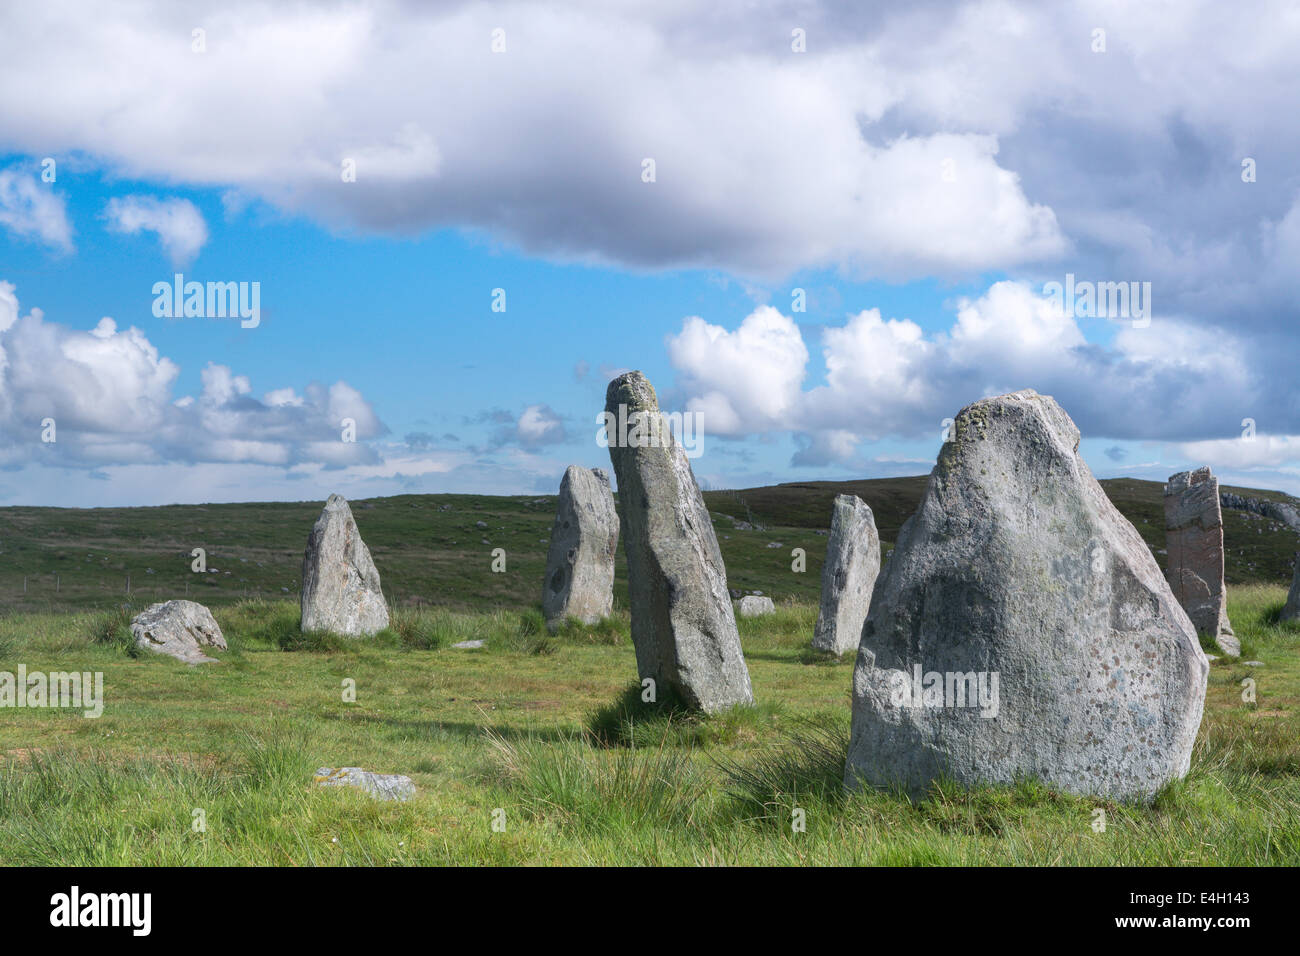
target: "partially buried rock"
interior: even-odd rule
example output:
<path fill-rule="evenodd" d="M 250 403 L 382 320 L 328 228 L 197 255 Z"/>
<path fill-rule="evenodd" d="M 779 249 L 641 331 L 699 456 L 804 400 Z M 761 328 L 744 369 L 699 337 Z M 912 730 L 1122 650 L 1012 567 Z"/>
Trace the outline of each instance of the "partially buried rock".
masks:
<path fill-rule="evenodd" d="M 329 498 L 310 534 L 303 562 L 301 603 L 303 632 L 328 632 L 351 637 L 372 635 L 389 625 L 389 612 L 382 592 L 379 574 L 361 537 L 346 499 L 334 493 Z"/>
<path fill-rule="evenodd" d="M 227 644 L 213 616 L 205 606 L 188 600 L 171 600 L 151 605 L 133 619 L 130 628 L 137 646 L 155 652 L 169 655 L 190 664 L 215 662 L 214 658 L 206 656 L 201 649 L 207 647 L 226 650 Z"/>
<path fill-rule="evenodd" d="M 1168 559 L 1167 577 L 1175 597 L 1188 615 L 1197 631 L 1211 637 L 1228 656 L 1240 656 L 1240 644 L 1230 625 L 1227 613 L 1224 574 L 1223 526 L 1218 482 L 1208 466 L 1172 475 L 1164 489 Z"/>
<path fill-rule="evenodd" d="M 613 599 L 613 586 L 619 530 L 619 522 L 607 472 L 569 465 L 562 480 L 555 519 L 549 542 L 547 566 L 543 590 L 543 609 L 548 626 L 554 628 L 570 617 L 591 625 L 610 615 Z"/>
<path fill-rule="evenodd" d="M 750 595 L 746 595 L 739 600 L 737 604 L 738 613 L 743 617 L 753 617 L 767 615 L 775 613 L 775 606 L 773 601 L 770 597 Z"/>
<path fill-rule="evenodd" d="M 852 731 L 845 783 L 899 786 L 917 796 L 942 776 L 963 785 L 1033 778 L 1069 792 L 1123 800 L 1150 800 L 1163 785 L 1186 774 L 1202 715 L 1209 667 L 1193 628 L 1140 535 L 1111 503 L 1078 454 L 1079 430 L 1055 401 L 1030 390 L 978 401 L 957 415 L 917 512 L 905 523 L 873 596 L 855 667 Z"/>
<path fill-rule="evenodd" d="M 752 702 L 752 690 L 739 639 L 724 566 L 709 515 L 685 453 L 659 409 L 655 391 L 643 374 L 633 371 L 617 377 L 608 386 L 604 422 L 619 491 L 619 507 L 627 566 L 632 635 L 640 678 L 654 680 L 659 694 L 670 688 L 689 706 L 709 713 Z"/>
<path fill-rule="evenodd" d="M 338 769 L 325 767 L 317 769 L 313 780 L 319 786 L 350 786 L 361 790 L 380 800 L 407 801 L 417 792 L 413 782 L 409 777 L 402 775 L 373 773 L 360 768 L 348 767 Z"/>
<path fill-rule="evenodd" d="M 872 592 L 881 564 L 879 536 L 870 507 L 856 496 L 840 495 L 834 500 L 830 533 L 821 581 L 820 607 L 812 644 L 814 648 L 840 655 L 857 649 L 870 605 Z"/>

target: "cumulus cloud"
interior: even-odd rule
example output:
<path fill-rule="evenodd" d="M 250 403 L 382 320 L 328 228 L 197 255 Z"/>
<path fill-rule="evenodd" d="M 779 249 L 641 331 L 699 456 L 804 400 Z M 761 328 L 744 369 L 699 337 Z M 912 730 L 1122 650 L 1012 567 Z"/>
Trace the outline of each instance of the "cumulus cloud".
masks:
<path fill-rule="evenodd" d="M 65 201 L 50 185 L 37 180 L 35 176 L 11 168 L 0 171 L 0 226 L 22 239 L 33 239 L 60 251 L 71 251 L 73 230 L 67 216 Z"/>
<path fill-rule="evenodd" d="M 174 198 L 163 200 L 152 196 L 113 197 L 106 205 L 105 216 L 112 230 L 131 235 L 146 231 L 156 234 L 166 255 L 175 267 L 186 266 L 195 259 L 208 238 L 207 225 L 200 211 L 189 200 Z"/>
<path fill-rule="evenodd" d="M 1244 344 L 1222 331 L 1207 350 L 1204 335 L 1174 318 L 1156 316 L 1146 328 L 1121 327 L 1108 347 L 1087 342 L 1075 318 L 1065 313 L 1059 302 L 1015 281 L 1000 281 L 978 298 L 959 300 L 950 328 L 929 334 L 911 320 L 885 319 L 876 308 L 863 311 L 821 334 L 826 383 L 807 387 L 809 354 L 799 327 L 767 306 L 754 310 L 733 333 L 690 316 L 667 344 L 689 410 L 700 412 L 705 432 L 725 435 L 793 431 L 798 446 L 793 465 L 820 465 L 851 460 L 859 441 L 891 437 L 907 439 L 937 434 L 943 420 L 976 398 L 1029 387 L 1057 398 L 1090 438 L 1184 440 L 1225 434 L 1257 400 L 1263 384 L 1245 356 Z"/>
<path fill-rule="evenodd" d="M 560 259 L 661 267 L 712 266 L 748 275 L 774 275 L 809 266 L 839 266 L 889 276 L 1001 268 L 1057 255 L 1068 247 L 1051 209 L 1026 194 L 1015 171 L 999 163 L 998 136 L 968 125 L 885 137 L 863 135 L 904 93 L 864 35 L 853 48 L 817 40 L 808 55 L 790 52 L 788 15 L 774 12 L 765 41 L 754 35 L 752 10 L 722 4 L 718 23 L 677 6 L 629 8 L 592 3 L 549 10 L 518 2 L 434 7 L 376 1 L 346 5 L 319 3 L 274 8 L 246 1 L 206 14 L 207 51 L 196 55 L 187 41 L 192 17 L 170 5 L 147 3 L 118 12 L 109 31 L 57 4 L 15 12 L 0 42 L 0 57 L 45 90 L 40 109 L 15 91 L 0 91 L 0 133 L 18 148 L 78 150 L 137 177 L 222 187 L 231 196 L 254 197 L 328 223 L 403 234 L 445 224 L 485 230 L 538 254 Z M 171 255 L 192 254 L 196 247 L 189 232 L 174 237 Z M 493 54 L 489 42 L 494 28 L 505 28 L 506 51 Z M 55 54 L 25 37 L 59 35 Z M 646 158 L 657 164 L 654 183 L 641 181 Z M 734 43 L 701 42 L 703 29 Z M 474 96 L 450 95 L 471 83 Z"/>
<path fill-rule="evenodd" d="M 1240 437 L 1185 443 L 1178 446 L 1178 452 L 1185 460 L 1213 462 L 1218 467 L 1242 470 L 1259 469 L 1277 469 L 1300 462 L 1300 435 L 1275 435 L 1257 434 L 1248 438 Z"/>
<path fill-rule="evenodd" d="M 545 404 L 534 404 L 526 407 L 515 423 L 513 430 L 502 435 L 502 440 L 516 442 L 524 448 L 538 448 L 545 445 L 558 444 L 567 441 L 568 436 L 562 419 L 555 411 Z"/>
<path fill-rule="evenodd" d="M 160 353 L 139 328 L 119 329 L 113 319 L 104 316 L 89 332 L 47 321 L 39 308 L 20 318 L 14 285 L 0 280 L 0 433 L 5 438 L 0 460 L 9 465 L 32 461 L 78 467 L 131 463 L 200 462 L 251 463 L 288 467 L 307 463 L 334 466 L 375 462 L 378 456 L 369 441 L 388 432 L 367 400 L 348 383 L 310 384 L 303 389 L 276 388 L 258 398 L 249 378 L 213 362 L 202 370 L 199 394 L 174 396 L 179 367 Z M 54 442 L 42 441 L 44 420 L 55 422 Z"/>
<path fill-rule="evenodd" d="M 783 425 L 800 396 L 800 385 L 809 356 L 796 324 L 771 306 L 759 306 L 733 333 L 694 316 L 685 319 L 681 333 L 666 338 L 668 355 L 679 376 L 679 384 L 692 395 L 686 408 L 703 416 L 713 434 L 734 435 Z"/>

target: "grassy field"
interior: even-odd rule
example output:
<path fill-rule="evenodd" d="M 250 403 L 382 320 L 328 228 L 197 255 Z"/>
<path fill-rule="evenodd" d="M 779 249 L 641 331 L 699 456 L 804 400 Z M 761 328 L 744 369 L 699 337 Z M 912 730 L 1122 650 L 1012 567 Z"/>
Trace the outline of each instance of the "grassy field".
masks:
<path fill-rule="evenodd" d="M 844 795 L 839 785 L 847 742 L 851 664 L 828 661 L 807 650 L 816 611 L 810 603 L 784 603 L 775 616 L 739 623 L 757 704 L 708 719 L 642 707 L 636 697 L 634 661 L 625 614 L 604 626 L 546 635 L 536 610 L 467 613 L 445 608 L 402 609 L 388 632 L 369 642 L 306 641 L 298 634 L 296 603 L 254 601 L 222 606 L 216 612 L 231 647 L 219 664 L 190 668 L 165 657 L 132 657 L 120 631 L 126 613 L 16 614 L 0 620 L 0 661 L 21 661 L 31 670 L 91 670 L 105 673 L 105 711 L 99 720 L 57 710 L 0 710 L 0 844 L 9 865 L 50 864 L 1292 864 L 1300 863 L 1300 630 L 1275 621 L 1286 592 L 1277 585 L 1232 588 L 1230 611 L 1247 659 L 1265 662 L 1259 669 L 1220 660 L 1212 665 L 1205 717 L 1188 779 L 1168 788 L 1150 809 L 1098 803 L 1032 784 L 967 792 L 941 787 L 919 804 L 881 792 Z M 409 804 L 379 803 L 350 790 L 313 788 L 312 772 L 327 764 L 409 774 L 420 790 Z M 1257 701 L 1243 703 L 1241 681 L 1257 680 Z M 452 650 L 450 643 L 485 638 L 483 650 Z M 1107 813 L 1105 833 L 1091 828 L 1098 805 Z M 356 703 L 344 703 L 341 687 L 355 680 Z M 803 810 L 806 832 L 792 828 L 794 810 Z"/>
<path fill-rule="evenodd" d="M 840 782 L 847 747 L 852 666 L 810 652 L 831 499 L 838 493 L 858 493 L 874 508 L 886 553 L 924 488 L 924 479 L 910 478 L 706 492 L 732 589 L 768 593 L 779 602 L 776 616 L 739 621 L 757 704 L 708 719 L 639 703 L 620 556 L 613 620 L 548 636 L 537 608 L 555 498 L 412 495 L 352 503 L 395 610 L 392 629 L 367 642 L 305 637 L 298 630 L 297 587 L 302 548 L 320 502 L 111 509 L 0 508 L 0 671 L 100 671 L 106 702 L 98 720 L 67 710 L 0 709 L 0 843 L 7 864 L 443 864 L 452 863 L 1297 864 L 1300 856 L 1300 627 L 1276 623 L 1298 537 L 1273 521 L 1225 511 L 1232 621 L 1255 668 L 1216 660 L 1191 774 L 1147 809 L 1105 803 L 1106 831 L 1092 829 L 1098 804 L 1033 784 L 968 792 L 940 786 L 921 803 L 883 792 L 844 794 Z M 125 622 L 149 602 L 187 595 L 212 607 L 231 646 L 218 663 L 195 668 L 131 649 Z M 325 765 L 411 775 L 420 793 L 407 804 L 378 803 L 355 791 L 312 787 L 313 770 Z M 1162 560 L 1164 532 L 1159 483 L 1118 480 L 1103 485 Z M 207 550 L 208 573 L 190 571 L 194 547 Z M 507 552 L 507 572 L 491 572 L 492 549 Z M 1241 699 L 1245 679 L 1258 681 L 1255 702 Z M 792 570 L 793 548 L 806 551 L 806 571 Z M 471 638 L 487 641 L 480 651 L 450 647 Z"/>

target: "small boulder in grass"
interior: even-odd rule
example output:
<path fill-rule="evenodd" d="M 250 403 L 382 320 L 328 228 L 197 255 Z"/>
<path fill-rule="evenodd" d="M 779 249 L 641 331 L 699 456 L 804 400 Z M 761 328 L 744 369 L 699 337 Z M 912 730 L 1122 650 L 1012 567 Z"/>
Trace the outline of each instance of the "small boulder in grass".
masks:
<path fill-rule="evenodd" d="M 378 800 L 393 801 L 405 801 L 414 796 L 416 789 L 410 778 L 404 775 L 374 773 L 355 767 L 334 768 L 322 767 L 315 772 L 314 783 L 320 786 L 350 786 L 362 790 Z"/>
<path fill-rule="evenodd" d="M 168 655 L 191 665 L 216 661 L 202 652 L 205 647 L 227 650 L 227 644 L 217 623 L 208 609 L 202 605 L 188 600 L 172 600 L 151 605 L 134 618 L 129 626 L 136 645 L 149 651 Z"/>
<path fill-rule="evenodd" d="M 768 615 L 776 612 L 773 600 L 769 597 L 750 595 L 746 595 L 739 600 L 737 607 L 738 612 L 741 617 L 752 617 Z"/>

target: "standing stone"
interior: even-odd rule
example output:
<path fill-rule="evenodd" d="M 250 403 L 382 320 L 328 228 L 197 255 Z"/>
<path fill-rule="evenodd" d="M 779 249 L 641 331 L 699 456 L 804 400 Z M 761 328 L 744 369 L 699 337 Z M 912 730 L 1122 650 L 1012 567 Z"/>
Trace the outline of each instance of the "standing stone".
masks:
<path fill-rule="evenodd" d="M 369 636 L 389 626 L 389 612 L 382 592 L 379 574 L 361 537 L 346 499 L 332 493 L 310 534 L 303 562 L 301 603 L 303 632 L 325 631 L 346 636 Z"/>
<path fill-rule="evenodd" d="M 604 470 L 568 466 L 562 480 L 556 516 L 550 537 L 542 606 L 549 627 L 556 627 L 570 616 L 590 625 L 609 615 L 612 609 L 615 562 L 619 531 L 619 521 L 607 474 Z"/>
<path fill-rule="evenodd" d="M 822 571 L 820 608 L 813 639 L 813 648 L 840 655 L 857 648 L 861 639 L 862 629 L 869 610 L 872 592 L 881 564 L 879 537 L 870 507 L 855 495 L 839 495 L 834 501 L 827 555 Z"/>
<path fill-rule="evenodd" d="M 187 600 L 170 600 L 151 605 L 132 620 L 130 630 L 137 646 L 150 651 L 168 655 L 190 664 L 215 662 L 215 658 L 207 657 L 201 648 L 210 647 L 226 651 L 227 643 L 211 612 L 203 605 Z"/>
<path fill-rule="evenodd" d="M 1240 655 L 1240 645 L 1229 623 L 1226 608 L 1226 588 L 1224 582 L 1224 565 L 1223 528 L 1218 482 L 1208 466 L 1172 475 L 1164 489 L 1168 559 L 1167 577 L 1175 596 L 1188 615 L 1198 632 L 1211 636 L 1227 656 Z"/>
<path fill-rule="evenodd" d="M 1117 799 L 1149 800 L 1163 784 L 1186 774 L 1202 714 L 1209 666 L 1192 627 L 1142 537 L 1111 503 L 1078 454 L 1079 430 L 1055 401 L 1028 390 L 976 402 L 958 413 L 916 513 L 906 522 L 874 592 L 854 672 L 852 729 L 845 784 L 900 785 L 916 796 L 941 776 L 965 785 L 1032 777 L 1065 791 Z"/>
<path fill-rule="evenodd" d="M 1296 553 L 1295 558 L 1295 569 L 1293 573 L 1293 578 L 1286 603 L 1279 618 L 1284 621 L 1300 620 L 1300 553 Z"/>
<path fill-rule="evenodd" d="M 642 373 L 634 370 L 615 379 L 608 385 L 605 420 L 610 454 L 619 489 L 619 506 L 628 572 L 631 627 L 640 678 L 654 680 L 659 695 L 670 688 L 689 706 L 709 713 L 752 701 L 751 683 L 743 657 L 721 555 L 711 521 L 684 451 L 672 435 L 667 420 L 660 414 L 655 390 Z"/>

